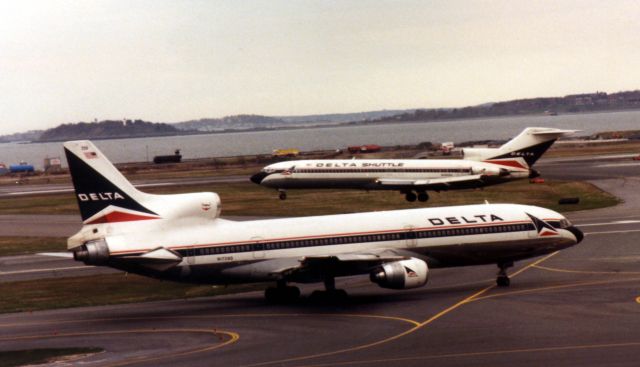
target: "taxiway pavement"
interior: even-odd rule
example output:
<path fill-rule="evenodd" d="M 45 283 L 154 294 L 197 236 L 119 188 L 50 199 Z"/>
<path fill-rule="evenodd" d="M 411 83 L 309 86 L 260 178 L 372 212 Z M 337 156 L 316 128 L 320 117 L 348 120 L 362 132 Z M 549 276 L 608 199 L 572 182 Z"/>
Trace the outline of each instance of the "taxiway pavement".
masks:
<path fill-rule="evenodd" d="M 197 299 L 0 315 L 0 350 L 87 346 L 104 348 L 104 352 L 68 362 L 92 366 L 166 366 L 181 365 L 204 366 L 423 366 L 429 364 L 441 366 L 636 366 L 640 360 L 640 208 L 637 201 L 640 179 L 627 165 L 621 176 L 591 176 L 595 183 L 623 199 L 624 203 L 614 208 L 572 213 L 568 217 L 587 234 L 581 244 L 548 256 L 518 263 L 510 271 L 512 282 L 509 288 L 495 288 L 495 266 L 484 266 L 433 270 L 426 287 L 404 291 L 384 290 L 370 283 L 365 276 L 340 280 L 338 285 L 348 290 L 350 297 L 347 302 L 336 304 L 317 303 L 306 297 L 291 305 L 266 304 L 261 292 Z M 302 286 L 304 297 L 321 285 Z M 540 170 L 548 177 L 547 166 L 541 164 Z"/>

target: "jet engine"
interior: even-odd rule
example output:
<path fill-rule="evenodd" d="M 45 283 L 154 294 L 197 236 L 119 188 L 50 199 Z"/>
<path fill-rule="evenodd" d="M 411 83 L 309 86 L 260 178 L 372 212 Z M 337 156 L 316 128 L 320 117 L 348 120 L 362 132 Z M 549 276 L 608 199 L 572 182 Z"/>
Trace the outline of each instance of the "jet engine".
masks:
<path fill-rule="evenodd" d="M 167 195 L 159 195 L 155 197 L 161 204 L 163 211 L 163 218 L 168 219 L 189 219 L 196 218 L 208 220 L 218 218 L 221 211 L 221 204 L 219 196 L 214 193 L 203 192 L 201 193 L 194 193 Z"/>
<path fill-rule="evenodd" d="M 99 239 L 101 240 L 89 241 L 84 244 L 78 249 L 73 252 L 74 260 L 83 262 L 87 265 L 98 265 L 105 264 L 108 260 L 110 255 L 108 245 L 104 239 Z"/>
<path fill-rule="evenodd" d="M 428 267 L 425 261 L 415 258 L 411 259 L 387 263 L 382 265 L 381 267 L 370 274 L 370 280 L 383 288 L 396 289 L 408 289 L 420 287 L 426 284 L 428 279 Z"/>
<path fill-rule="evenodd" d="M 477 175 L 492 176 L 499 176 L 501 177 L 509 175 L 509 171 L 507 169 L 499 167 L 489 167 L 483 168 L 475 167 L 473 168 L 472 169 L 472 173 Z"/>

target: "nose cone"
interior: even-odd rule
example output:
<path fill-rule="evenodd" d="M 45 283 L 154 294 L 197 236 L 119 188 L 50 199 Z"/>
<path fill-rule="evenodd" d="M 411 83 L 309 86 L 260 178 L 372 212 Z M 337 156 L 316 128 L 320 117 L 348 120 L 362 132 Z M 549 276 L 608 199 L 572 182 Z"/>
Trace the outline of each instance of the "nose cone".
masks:
<path fill-rule="evenodd" d="M 267 173 L 263 171 L 261 171 L 251 176 L 250 179 L 253 182 L 257 184 L 261 184 L 262 180 L 267 176 Z"/>
<path fill-rule="evenodd" d="M 567 230 L 573 234 L 576 238 L 578 244 L 579 243 L 583 240 L 584 236 L 583 232 L 581 230 L 574 226 L 572 226 L 567 228 Z"/>

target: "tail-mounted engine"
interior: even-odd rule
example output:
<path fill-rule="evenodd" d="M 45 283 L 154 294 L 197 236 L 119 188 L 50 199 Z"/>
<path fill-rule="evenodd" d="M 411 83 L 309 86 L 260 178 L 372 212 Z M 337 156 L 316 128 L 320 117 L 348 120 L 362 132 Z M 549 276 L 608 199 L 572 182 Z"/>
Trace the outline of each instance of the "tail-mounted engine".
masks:
<path fill-rule="evenodd" d="M 204 192 L 200 193 L 194 193 L 167 195 L 156 195 L 153 200 L 157 200 L 157 206 L 163 207 L 159 212 L 163 213 L 163 218 L 168 219 L 182 219 L 189 218 L 214 219 L 219 217 L 221 210 L 221 204 L 219 196 L 215 193 Z"/>
<path fill-rule="evenodd" d="M 490 176 L 498 176 L 502 177 L 507 176 L 509 175 L 509 171 L 507 169 L 499 167 L 473 167 L 472 169 L 472 173 L 477 175 Z"/>
<path fill-rule="evenodd" d="M 493 148 L 463 148 L 462 153 L 463 159 L 481 161 L 494 157 L 500 154 L 499 149 Z"/>
<path fill-rule="evenodd" d="M 383 288 L 396 289 L 408 289 L 420 287 L 426 284 L 428 279 L 428 267 L 425 261 L 414 258 L 383 264 L 381 267 L 370 274 L 370 280 Z"/>
<path fill-rule="evenodd" d="M 100 265 L 105 264 L 108 260 L 110 255 L 108 245 L 104 239 L 99 239 L 101 240 L 89 241 L 84 244 L 78 249 L 73 252 L 74 260 L 83 262 L 87 265 Z"/>

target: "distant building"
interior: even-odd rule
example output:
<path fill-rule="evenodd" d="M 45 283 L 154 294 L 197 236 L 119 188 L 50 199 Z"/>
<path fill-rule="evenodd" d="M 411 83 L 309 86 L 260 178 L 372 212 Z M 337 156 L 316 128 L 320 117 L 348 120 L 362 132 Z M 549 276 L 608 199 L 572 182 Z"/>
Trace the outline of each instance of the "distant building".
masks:
<path fill-rule="evenodd" d="M 58 156 L 53 158 L 45 158 L 44 161 L 44 169 L 45 173 L 51 174 L 56 173 L 60 173 L 62 170 L 61 160 Z"/>

